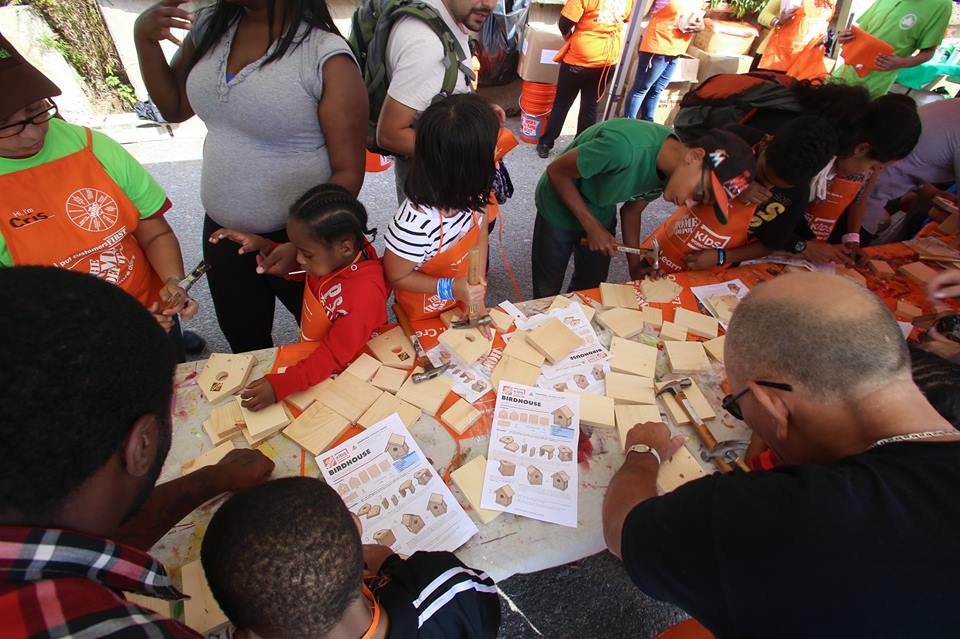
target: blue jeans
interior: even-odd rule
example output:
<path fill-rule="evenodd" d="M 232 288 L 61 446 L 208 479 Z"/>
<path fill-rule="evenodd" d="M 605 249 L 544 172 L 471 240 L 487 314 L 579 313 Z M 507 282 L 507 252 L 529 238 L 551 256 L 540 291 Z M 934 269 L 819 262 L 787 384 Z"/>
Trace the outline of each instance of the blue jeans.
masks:
<path fill-rule="evenodd" d="M 639 113 L 641 120 L 653 121 L 656 107 L 661 93 L 670 81 L 677 63 L 678 56 L 668 56 L 640 51 L 638 58 L 637 75 L 629 95 L 625 115 L 631 118 L 637 118 Z"/>

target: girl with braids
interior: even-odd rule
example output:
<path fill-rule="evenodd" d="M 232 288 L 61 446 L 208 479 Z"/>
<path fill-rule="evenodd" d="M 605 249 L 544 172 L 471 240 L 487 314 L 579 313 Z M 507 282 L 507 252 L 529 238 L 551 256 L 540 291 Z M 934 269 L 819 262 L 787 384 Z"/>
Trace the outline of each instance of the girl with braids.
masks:
<path fill-rule="evenodd" d="M 295 317 L 299 317 L 303 283 L 287 281 L 282 275 L 295 268 L 295 259 L 285 231 L 287 213 L 296 196 L 316 184 L 335 183 L 357 196 L 362 185 L 368 114 L 367 94 L 357 63 L 334 23 L 324 0 L 220 0 L 191 14 L 182 8 L 183 0 L 161 0 L 142 13 L 135 24 L 134 35 L 142 74 L 151 99 L 167 122 L 182 122 L 196 114 L 207 126 L 202 165 L 201 200 L 206 213 L 203 238 L 223 227 L 259 234 L 282 245 L 263 266 L 268 276 L 257 276 L 253 255 L 238 255 L 233 249 L 204 243 L 204 258 L 213 268 L 207 278 L 220 327 L 235 353 L 273 346 L 271 334 L 277 298 Z M 168 63 L 159 44 L 166 39 L 180 46 Z M 173 32 L 188 29 L 181 42 Z"/>
<path fill-rule="evenodd" d="M 385 282 L 382 264 L 375 250 L 365 236 L 375 236 L 376 230 L 367 229 L 368 216 L 364 206 L 340 185 L 324 184 L 310 189 L 295 202 L 290 210 L 286 228 L 292 250 L 303 273 L 292 276 L 306 282 L 303 296 L 301 329 L 302 341 L 317 341 L 317 347 L 306 359 L 278 374 L 270 374 L 247 385 L 241 393 L 243 407 L 259 411 L 295 392 L 305 390 L 344 369 L 361 351 L 373 332 L 387 321 L 386 301 L 391 291 Z M 261 265 L 276 251 L 288 249 L 259 235 L 232 229 L 218 229 L 208 240 L 215 245 L 226 238 L 241 245 L 238 254 L 254 256 Z M 263 274 L 262 265 L 255 271 Z"/>

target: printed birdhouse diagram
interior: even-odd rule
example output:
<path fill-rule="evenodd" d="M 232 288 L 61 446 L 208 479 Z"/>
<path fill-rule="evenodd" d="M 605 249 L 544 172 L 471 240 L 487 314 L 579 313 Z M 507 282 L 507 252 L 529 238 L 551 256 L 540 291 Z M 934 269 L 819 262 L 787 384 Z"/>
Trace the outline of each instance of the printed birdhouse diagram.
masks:
<path fill-rule="evenodd" d="M 405 498 L 408 493 L 412 495 L 416 493 L 416 490 L 414 486 L 413 481 L 408 479 L 399 485 L 398 490 L 400 498 Z"/>
<path fill-rule="evenodd" d="M 539 456 L 546 456 L 548 460 L 552 460 L 554 455 L 555 447 L 552 445 L 543 445 L 540 447 Z"/>
<path fill-rule="evenodd" d="M 563 427 L 572 427 L 573 413 L 568 406 L 561 406 L 552 412 L 553 422 L 555 425 Z"/>
<path fill-rule="evenodd" d="M 499 441 L 503 444 L 505 449 L 510 452 L 515 452 L 521 447 L 516 442 L 513 437 L 510 436 L 500 437 Z"/>
<path fill-rule="evenodd" d="M 419 515 L 407 513 L 401 517 L 401 524 L 406 527 L 410 533 L 415 534 L 419 533 L 424 528 L 425 524 L 424 520 Z"/>
<path fill-rule="evenodd" d="M 495 491 L 495 499 L 497 504 L 504 507 L 510 506 L 512 502 L 515 492 L 509 485 L 503 485 Z"/>
<path fill-rule="evenodd" d="M 516 469 L 516 464 L 512 462 L 504 460 L 499 461 L 499 471 L 501 475 L 506 476 L 514 476 Z"/>
<path fill-rule="evenodd" d="M 559 446 L 557 451 L 558 457 L 560 461 L 572 461 L 573 456 L 573 452 L 571 448 L 564 446 Z"/>
<path fill-rule="evenodd" d="M 397 540 L 392 530 L 388 529 L 383 529 L 376 532 L 372 535 L 374 539 L 378 544 L 388 546 L 393 546 Z"/>
<path fill-rule="evenodd" d="M 592 369 L 592 375 L 595 380 L 599 381 L 605 379 L 605 371 L 603 365 L 597 363 Z"/>
<path fill-rule="evenodd" d="M 567 490 L 569 483 L 569 475 L 564 471 L 559 471 L 551 475 L 553 486 L 555 489 L 563 491 Z"/>
<path fill-rule="evenodd" d="M 400 459 L 409 453 L 409 447 L 404 436 L 397 434 L 389 436 L 386 451 L 395 461 Z"/>
<path fill-rule="evenodd" d="M 574 382 L 581 390 L 585 389 L 589 387 L 590 383 L 586 376 L 582 374 L 576 374 L 574 377 Z"/>
<path fill-rule="evenodd" d="M 528 483 L 532 485 L 542 485 L 543 478 L 543 474 L 539 469 L 534 466 L 529 466 L 527 469 L 527 475 Z"/>
<path fill-rule="evenodd" d="M 443 515 L 447 512 L 447 506 L 442 495 L 435 493 L 430 496 L 427 505 L 428 509 L 434 517 L 439 517 Z"/>
<path fill-rule="evenodd" d="M 414 473 L 414 477 L 421 486 L 426 485 L 431 479 L 432 475 L 429 469 L 424 468 L 419 470 Z"/>

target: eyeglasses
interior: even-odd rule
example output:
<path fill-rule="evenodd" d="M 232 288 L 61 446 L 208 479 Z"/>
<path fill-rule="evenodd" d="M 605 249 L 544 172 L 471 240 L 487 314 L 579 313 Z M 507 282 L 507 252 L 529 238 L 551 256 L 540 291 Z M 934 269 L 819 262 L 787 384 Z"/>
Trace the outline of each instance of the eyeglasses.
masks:
<path fill-rule="evenodd" d="M 712 193 L 710 185 L 710 169 L 705 166 L 702 169 L 700 182 L 698 186 L 698 190 L 694 192 L 692 199 L 700 204 L 709 204 L 708 195 Z"/>
<path fill-rule="evenodd" d="M 739 405 L 739 400 L 751 391 L 749 386 L 736 395 L 727 394 L 722 401 L 722 407 L 734 417 L 743 422 L 743 417 L 741 409 Z M 753 382 L 759 386 L 767 387 L 785 391 L 791 392 L 794 390 L 790 384 L 759 380 Z"/>
<path fill-rule="evenodd" d="M 24 120 L 0 127 L 0 139 L 13 137 L 23 132 L 28 125 L 32 124 L 39 125 L 47 122 L 57 115 L 58 111 L 57 105 L 51 100 L 47 99 L 46 104 L 42 111 Z"/>

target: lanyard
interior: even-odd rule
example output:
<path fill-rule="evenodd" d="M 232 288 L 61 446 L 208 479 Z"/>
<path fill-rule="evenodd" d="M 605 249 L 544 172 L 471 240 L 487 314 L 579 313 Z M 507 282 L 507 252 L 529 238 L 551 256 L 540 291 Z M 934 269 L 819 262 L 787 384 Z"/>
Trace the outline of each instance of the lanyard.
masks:
<path fill-rule="evenodd" d="M 366 585 L 362 583 L 361 586 L 362 595 L 373 605 L 373 618 L 370 626 L 361 639 L 372 639 L 379 625 L 381 613 L 381 609 L 379 604 L 376 600 L 371 592 Z"/>

